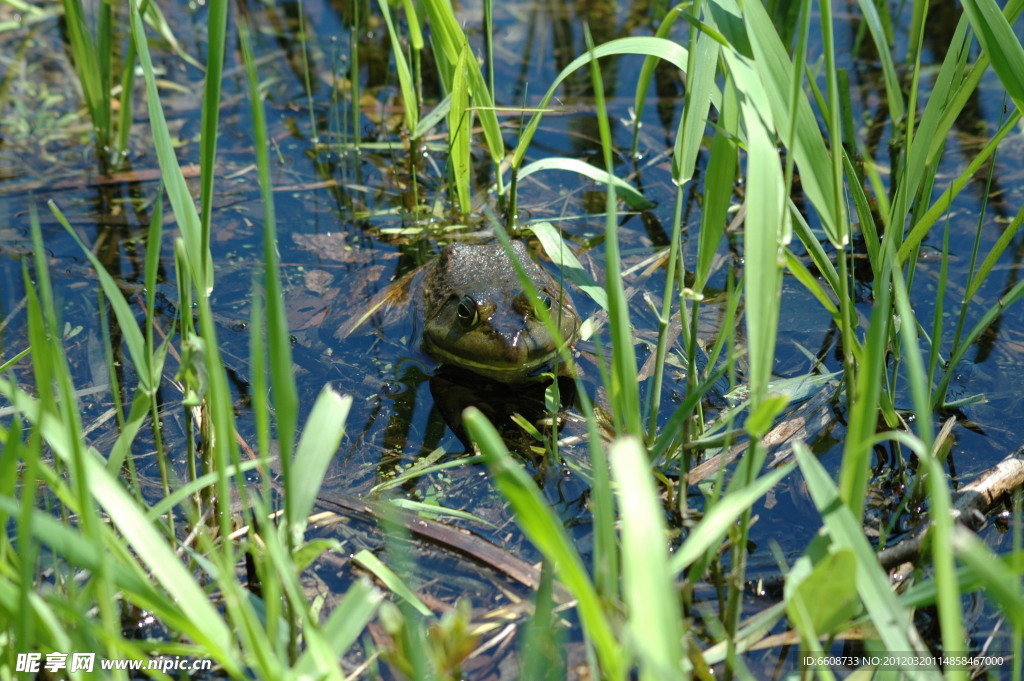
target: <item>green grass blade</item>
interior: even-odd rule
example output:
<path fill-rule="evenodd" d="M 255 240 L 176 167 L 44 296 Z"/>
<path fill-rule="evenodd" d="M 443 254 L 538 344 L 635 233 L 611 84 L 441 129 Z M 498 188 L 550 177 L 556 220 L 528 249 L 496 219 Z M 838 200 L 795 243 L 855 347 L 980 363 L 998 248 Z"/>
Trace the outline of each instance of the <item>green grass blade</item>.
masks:
<path fill-rule="evenodd" d="M 808 270 L 806 266 L 787 248 L 786 253 L 786 264 L 789 271 L 796 279 L 802 283 L 805 287 L 834 319 L 838 325 L 840 318 L 840 313 L 832 299 L 821 285 L 817 277 Z"/>
<path fill-rule="evenodd" d="M 1004 228 L 996 242 L 971 280 L 964 298 L 968 301 L 973 300 L 1006 249 L 1012 243 L 1024 221 L 1024 208 L 1016 215 L 1008 226 Z"/>
<path fill-rule="evenodd" d="M 739 131 L 739 106 L 733 81 L 729 80 L 725 86 L 718 123 L 718 130 L 713 139 L 704 181 L 704 202 L 698 239 L 697 263 L 695 273 L 694 290 L 698 293 L 703 292 L 711 272 L 712 265 L 728 219 L 728 210 L 731 204 L 738 162 L 738 144 L 735 136 Z"/>
<path fill-rule="evenodd" d="M 861 517 L 864 510 L 873 441 L 878 421 L 878 407 L 881 397 L 891 321 L 891 304 L 889 256 L 882 254 L 885 261 L 881 274 L 875 281 L 887 283 L 876 286 L 874 304 L 865 343 L 858 359 L 859 370 L 856 377 L 856 393 L 852 402 L 840 476 L 840 488 L 843 500 L 849 507 L 855 517 Z"/>
<path fill-rule="evenodd" d="M 78 0 L 63 0 L 62 4 L 76 72 L 80 82 L 96 135 L 97 155 L 102 159 L 106 159 L 109 152 L 108 146 L 111 140 L 111 118 L 109 68 L 104 69 L 100 62 L 105 58 L 110 59 L 110 53 L 102 54 L 89 32 L 84 4 Z M 109 46 L 109 38 L 99 40 Z M 108 22 L 107 29 L 111 28 Z"/>
<path fill-rule="evenodd" d="M 1016 130 L 1021 117 L 1021 111 L 1014 111 L 995 134 L 971 160 L 963 172 L 958 175 L 928 209 L 914 224 L 898 251 L 898 259 L 901 264 L 908 260 L 936 223 L 946 215 L 953 201 L 966 186 L 975 181 L 977 174 L 996 152 L 1005 137 L 1011 132 Z M 984 278 L 976 278 L 980 283 Z"/>
<path fill-rule="evenodd" d="M 291 483 L 290 464 L 298 421 L 298 398 L 292 366 L 291 341 L 279 272 L 277 229 L 265 115 L 254 58 L 251 48 L 248 25 L 243 20 L 238 26 L 249 96 L 254 143 L 264 215 L 263 241 L 264 285 L 266 320 L 266 338 L 269 355 L 277 433 L 281 453 L 282 473 L 287 489 Z M 289 522 L 299 522 L 295 516 L 289 516 Z"/>
<path fill-rule="evenodd" d="M 638 150 L 640 123 L 642 121 L 651 79 L 654 74 L 658 60 L 653 57 L 649 57 L 644 60 L 639 76 L 634 98 L 633 108 L 635 112 L 635 119 L 633 127 L 633 134 L 632 151 L 635 156 Z M 682 5 L 678 5 L 668 10 L 662 18 L 654 36 L 661 39 L 668 39 L 680 14 L 684 9 Z"/>
<path fill-rule="evenodd" d="M 425 617 L 429 617 L 433 613 L 403 581 L 397 574 L 382 562 L 370 551 L 363 549 L 354 556 L 353 560 L 371 573 L 393 593 L 409 604 L 418 612 Z"/>
<path fill-rule="evenodd" d="M 751 66 L 758 73 L 759 104 L 756 108 L 764 119 L 765 127 L 776 132 L 794 157 L 801 172 L 802 188 L 818 211 L 829 239 L 838 247 L 844 246 L 849 238 L 844 219 L 836 219 L 844 206 L 835 206 L 835 197 L 840 195 L 841 188 L 837 188 L 829 154 L 809 102 L 802 92 L 792 93 L 793 66 L 769 17 L 760 3 L 743 3 L 742 22 L 734 20 L 742 13 L 732 0 L 721 0 L 708 5 L 714 16 L 727 15 L 718 28 L 740 53 L 748 42 L 755 57 Z M 740 91 L 747 94 L 752 86 L 749 79 L 738 80 Z M 792 112 L 791 101 L 795 97 L 797 110 Z"/>
<path fill-rule="evenodd" d="M 402 96 L 406 128 L 411 133 L 419 128 L 419 111 L 415 85 L 411 70 L 405 57 L 402 41 L 394 26 L 389 7 L 388 0 L 379 0 L 378 4 L 384 19 L 389 34 L 392 50 L 392 56 L 394 60 Z"/>
<path fill-rule="evenodd" d="M 314 505 L 328 465 L 336 453 L 344 433 L 345 424 L 352 402 L 352 396 L 341 396 L 328 386 L 321 392 L 314 405 L 307 422 L 305 430 L 299 442 L 292 465 L 286 500 L 287 518 L 294 547 L 301 542 L 308 516 Z M 288 455 L 282 451 L 282 456 Z"/>
<path fill-rule="evenodd" d="M 89 481 L 90 493 L 152 576 L 189 617 L 181 623 L 187 635 L 208 648 L 229 673 L 240 674 L 241 668 L 234 656 L 234 637 L 204 591 L 196 583 L 192 576 L 167 544 L 165 538 L 155 530 L 136 501 L 129 496 L 122 486 L 105 468 L 100 458 L 90 451 L 82 459 L 84 473 Z M 67 433 L 63 424 L 53 415 L 44 413 L 41 422 L 36 424 L 59 458 L 69 463 L 73 460 L 72 440 L 78 438 Z M 24 415 L 33 421 L 36 409 L 31 398 L 8 392 L 7 396 Z M 0 386 L 6 385 L 6 381 L 0 381 Z"/>
<path fill-rule="evenodd" d="M 207 57 L 201 118 L 200 166 L 201 242 L 209 245 L 210 239 L 214 181 L 216 174 L 216 160 L 221 87 L 225 49 L 228 0 L 211 0 L 209 4 L 207 27 Z M 156 8 L 156 2 L 149 2 L 150 7 Z M 208 248 L 203 254 L 209 256 Z"/>
<path fill-rule="evenodd" d="M 1011 567 L 1003 557 L 995 555 L 987 545 L 976 535 L 968 529 L 957 527 L 952 534 L 953 543 L 957 557 L 971 569 L 982 583 L 982 588 L 987 596 L 1009 619 L 1018 631 L 1024 629 L 1024 596 L 1020 588 L 1020 566 Z M 936 598 L 940 598 L 941 594 L 936 593 Z"/>
<path fill-rule="evenodd" d="M 181 503 L 204 488 L 216 483 L 218 473 L 212 472 L 198 477 L 176 488 L 166 496 L 147 510 L 147 517 L 155 522 L 160 516 L 173 511 L 174 507 Z M 257 469 L 266 463 L 259 460 L 245 461 L 236 471 L 234 465 L 226 471 L 227 475 L 233 476 Z"/>
<path fill-rule="evenodd" d="M 781 291 L 781 269 L 779 265 L 782 252 L 781 235 L 789 213 L 783 210 L 785 199 L 780 159 L 776 148 L 765 129 L 756 124 L 761 120 L 754 110 L 744 107 L 748 141 L 748 205 L 757 208 L 748 212 L 744 232 L 744 252 L 746 257 L 744 294 L 746 306 L 746 324 L 749 343 L 750 370 L 749 374 L 752 408 L 756 408 L 766 392 L 773 366 L 779 313 L 778 301 Z"/>
<path fill-rule="evenodd" d="M 697 158 L 702 146 L 711 104 L 721 98 L 715 82 L 720 46 L 714 37 L 702 31 L 697 33 L 695 49 L 688 54 L 687 81 L 687 94 L 673 152 L 673 177 L 677 185 L 683 185 L 693 177 Z M 653 60 L 649 56 L 645 63 Z M 732 179 L 727 186 L 732 187 Z M 716 139 L 724 135 L 716 135 Z"/>
<path fill-rule="evenodd" d="M 100 553 L 116 551 L 119 540 L 112 532 L 104 531 L 102 546 L 97 546 L 94 540 L 84 537 L 79 530 L 43 512 L 34 510 L 32 514 L 32 527 L 33 537 L 63 559 L 80 569 L 95 571 L 101 569 Z M 106 566 L 109 571 L 108 577 L 118 588 L 129 592 L 133 602 L 157 607 L 166 602 L 148 575 L 134 563 L 122 561 L 119 554 L 116 559 L 109 561 Z M 18 512 L 19 505 L 12 498 L 0 497 L 0 508 L 12 515 Z"/>
<path fill-rule="evenodd" d="M 472 207 L 470 184 L 472 171 L 470 149 L 473 115 L 469 107 L 469 62 L 472 56 L 468 44 L 463 47 L 452 78 L 451 103 L 449 118 L 450 171 L 454 179 L 458 204 L 463 214 L 468 214 Z"/>
<path fill-rule="evenodd" d="M 468 41 L 454 13 L 451 3 L 446 0 L 424 0 L 423 5 L 427 12 L 431 29 L 431 37 L 440 48 L 442 54 L 438 56 L 438 66 L 450 76 L 456 66 L 463 49 L 468 49 Z M 480 69 L 474 59 L 472 68 L 468 68 L 469 88 L 474 106 L 480 119 L 488 149 L 495 165 L 500 164 L 505 154 L 504 142 L 491 95 Z"/>
<path fill-rule="evenodd" d="M 115 314 L 131 358 L 138 373 L 142 390 L 151 395 L 155 392 L 156 388 L 152 383 L 153 376 L 150 366 L 150 356 L 147 351 L 144 337 L 128 304 L 116 283 L 96 256 L 83 244 L 78 235 L 71 227 L 63 214 L 54 202 L 50 201 L 49 206 L 54 215 L 77 244 L 92 265 L 102 288 Z"/>
<path fill-rule="evenodd" d="M 838 491 L 825 469 L 803 443 L 794 443 L 794 451 L 815 505 L 823 515 L 825 527 L 836 550 L 851 549 L 857 561 L 856 577 L 858 593 L 881 639 L 889 650 L 928 656 L 928 650 L 910 619 L 910 613 L 902 607 L 864 534 L 860 522 L 839 499 Z M 933 678 L 938 670 L 914 666 L 901 671 L 910 679 Z"/>
<path fill-rule="evenodd" d="M 672 573 L 679 574 L 689 565 L 695 562 L 706 552 L 719 546 L 734 523 L 755 503 L 792 471 L 794 465 L 787 465 L 768 473 L 750 484 L 738 489 L 732 489 L 707 511 L 695 528 L 692 529 L 683 545 L 673 555 L 671 563 Z"/>
<path fill-rule="evenodd" d="M 905 365 L 916 417 L 915 424 L 918 436 L 927 451 L 931 450 L 934 438 L 930 397 L 930 389 L 925 366 L 918 341 L 917 322 L 901 270 L 894 269 L 892 278 L 895 307 L 901 321 L 900 327 L 902 340 L 901 357 Z"/>
<path fill-rule="evenodd" d="M 894 66 L 886 30 L 882 23 L 878 8 L 872 0 L 858 0 L 858 6 L 861 10 L 862 16 L 874 42 L 879 61 L 882 68 L 883 80 L 886 92 L 886 102 L 888 106 L 891 119 L 895 121 L 902 120 L 905 108 L 902 96 L 902 88 Z"/>
<path fill-rule="evenodd" d="M 449 116 L 451 104 L 452 94 L 450 93 L 440 102 L 426 115 L 421 118 L 417 126 L 412 132 L 413 139 L 420 139 L 428 133 L 442 121 Z"/>
<path fill-rule="evenodd" d="M 952 513 L 952 500 L 942 464 L 932 456 L 930 443 L 925 443 L 929 453 L 919 458 L 927 472 L 927 485 L 932 527 L 930 534 L 931 553 L 937 597 L 936 603 L 939 619 L 943 650 L 966 652 L 962 606 L 963 592 L 958 582 L 954 561 L 954 550 L 956 533 L 963 529 L 955 526 Z M 946 669 L 946 679 L 968 679 L 964 669 L 952 666 Z M 926 400 L 915 394 L 915 402 Z M 1017 596 L 1018 601 L 1024 600 Z"/>
<path fill-rule="evenodd" d="M 652 56 L 670 62 L 685 73 L 687 65 L 687 50 L 673 41 L 650 37 L 633 37 L 613 40 L 595 47 L 588 53 L 576 58 L 560 71 L 524 130 L 514 152 L 511 164 L 513 168 L 519 168 L 540 122 L 544 112 L 562 82 L 580 68 L 589 63 L 591 59 L 598 59 L 602 57 L 627 54 Z"/>
<path fill-rule="evenodd" d="M 1015 104 L 1018 110 L 1024 111 L 1024 51 L 1009 22 L 994 0 L 964 0 L 963 4 L 964 10 L 979 41 L 990 59 L 992 67 Z"/>
<path fill-rule="evenodd" d="M 610 449 L 610 458 L 617 487 L 617 495 L 622 513 L 623 571 L 623 595 L 629 614 L 629 627 L 641 666 L 641 679 L 669 679 L 689 670 L 684 667 L 681 671 L 682 650 L 680 644 L 684 634 L 675 581 L 669 567 L 666 539 L 668 535 L 663 510 L 650 470 L 646 452 L 638 439 L 627 437 L 614 442 Z"/>
<path fill-rule="evenodd" d="M 158 3 L 152 0 L 147 0 L 144 4 L 144 19 L 150 27 L 156 31 L 171 49 L 175 55 L 198 69 L 204 70 L 208 68 L 182 48 L 169 23 L 163 13 Z M 216 35 L 218 28 L 211 25 L 208 30 L 208 39 L 212 40 Z M 206 20 L 211 24 L 218 19 L 214 16 L 215 8 L 211 8 L 210 16 Z M 213 71 L 217 71 L 217 67 L 213 67 Z"/>
<path fill-rule="evenodd" d="M 821 3 L 819 6 L 825 67 L 824 75 L 827 85 L 827 97 L 828 105 L 824 112 L 829 140 L 831 140 L 832 152 L 826 156 L 830 160 L 831 182 L 826 186 L 832 192 L 823 203 L 817 205 L 819 214 L 828 213 L 828 217 L 823 217 L 823 223 L 827 226 L 830 222 L 836 231 L 828 233 L 832 242 L 836 247 L 844 247 L 849 241 L 849 226 L 846 221 L 843 188 L 843 156 L 841 145 L 843 138 L 841 123 L 841 108 L 835 50 L 835 38 L 831 3 Z M 792 96 L 798 96 L 801 70 L 798 65 L 789 71 L 794 81 L 790 91 Z M 756 52 L 759 41 L 753 40 Z M 792 131 L 785 138 L 792 139 Z M 843 296 L 844 302 L 849 300 L 847 296 Z M 790 125 L 795 125 L 796 121 L 792 121 Z M 752 28 L 748 24 L 748 32 Z"/>
<path fill-rule="evenodd" d="M 790 199 L 788 206 L 793 228 L 800 242 L 807 250 L 814 264 L 832 291 L 836 292 L 841 291 L 840 276 L 827 252 L 813 232 L 804 217 Z"/>
<path fill-rule="evenodd" d="M 530 477 L 512 458 L 496 430 L 476 408 L 471 407 L 464 412 L 464 423 L 474 442 L 478 444 L 498 488 L 516 512 L 518 523 L 529 538 L 547 559 L 557 566 L 559 578 L 576 598 L 581 621 L 597 652 L 605 678 L 623 680 L 626 661 L 621 653 L 617 638 L 579 555 L 576 551 L 561 520 L 555 514 Z"/>
<path fill-rule="evenodd" d="M 907 158 L 890 209 L 889 225 L 904 225 L 912 203 L 923 185 L 927 173 L 934 175 L 937 156 L 947 141 L 949 132 L 960 116 L 965 106 L 975 98 L 975 92 L 990 64 L 989 52 L 985 50 L 971 67 L 966 63 L 970 55 L 970 35 L 968 31 L 968 14 L 962 17 L 951 40 L 939 73 L 936 77 L 916 134 L 911 139 L 912 123 L 907 129 Z M 1024 10 L 1024 0 L 1010 0 L 1004 10 L 1005 20 L 1013 23 Z M 994 49 L 1005 50 L 1009 53 L 1016 50 L 996 37 L 1001 31 L 992 29 Z M 901 230 L 889 230 L 886 239 L 899 241 L 902 237 Z M 906 262 L 910 248 L 904 246 L 900 251 L 900 262 Z M 917 29 L 923 32 L 923 19 L 919 19 L 915 11 L 915 25 L 920 24 Z M 915 3 L 915 7 L 927 7 L 927 3 Z M 908 111 L 914 113 L 914 106 L 908 106 Z M 920 69 L 915 69 L 915 89 L 917 73 Z"/>
<path fill-rule="evenodd" d="M 160 100 L 144 27 L 139 12 L 139 0 L 131 0 L 132 36 L 141 64 L 146 86 L 146 98 L 154 144 L 162 177 L 174 214 L 178 221 L 188 258 L 188 275 L 196 289 L 208 295 L 213 286 L 213 277 L 212 261 L 208 251 L 208 243 L 202 240 L 201 223 L 184 177 L 177 161 Z"/>
<path fill-rule="evenodd" d="M 529 224 L 528 229 L 538 238 L 546 253 L 553 263 L 558 266 L 562 274 L 578 288 L 585 293 L 604 310 L 608 309 L 607 293 L 600 285 L 596 283 L 570 249 L 566 246 L 557 229 L 549 221 Z"/>
<path fill-rule="evenodd" d="M 606 185 L 612 184 L 629 207 L 635 210 L 641 210 L 652 208 L 655 204 L 648 200 L 633 186 L 621 179 L 582 160 L 563 157 L 547 157 L 528 164 L 519 170 L 518 176 L 520 180 L 534 173 L 547 170 L 561 170 L 579 174 Z"/>
<path fill-rule="evenodd" d="M 612 349 L 610 380 L 605 381 L 612 413 L 617 432 L 642 437 L 643 431 L 636 360 L 628 304 L 625 295 L 619 246 L 616 189 L 614 183 L 607 186 L 605 223 L 606 273 L 605 285 L 609 304 L 608 311 Z M 604 96 L 603 81 L 598 67 L 597 50 L 591 42 L 589 27 L 584 27 L 590 59 L 586 61 L 589 65 L 604 164 L 609 176 L 613 175 L 613 144 Z"/>
<path fill-rule="evenodd" d="M 365 580 L 360 580 L 349 588 L 341 602 L 332 611 L 320 629 L 321 635 L 330 648 L 338 653 L 349 650 L 376 610 L 385 595 Z M 312 652 L 305 650 L 295 666 L 295 671 L 310 678 L 315 676 L 318 669 L 317 661 Z"/>
<path fill-rule="evenodd" d="M 1005 310 L 1024 296 L 1024 280 L 1015 284 L 1013 288 L 1001 297 L 994 305 L 990 307 L 954 350 L 949 359 L 947 369 L 936 390 L 938 396 L 944 396 L 950 380 L 955 373 L 958 365 L 969 350 L 973 347 L 974 343 Z"/>

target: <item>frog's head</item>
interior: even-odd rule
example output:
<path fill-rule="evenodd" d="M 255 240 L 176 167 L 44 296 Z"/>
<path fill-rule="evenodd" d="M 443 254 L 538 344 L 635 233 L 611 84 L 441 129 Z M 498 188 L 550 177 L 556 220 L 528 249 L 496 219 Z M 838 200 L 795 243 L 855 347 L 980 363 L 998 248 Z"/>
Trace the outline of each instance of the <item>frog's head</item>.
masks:
<path fill-rule="evenodd" d="M 562 338 L 569 343 L 575 342 L 580 323 L 569 296 L 549 274 L 530 259 L 523 244 L 515 241 L 513 251 L 538 292 L 538 299 L 533 301 L 525 291 L 513 265 L 504 249 L 499 245 L 484 246 L 456 244 L 445 247 L 426 277 L 424 292 L 424 309 L 423 349 L 438 361 L 507 383 L 520 381 L 552 362 L 558 352 L 558 343 L 536 313 L 535 304 L 545 306 L 559 327 Z"/>

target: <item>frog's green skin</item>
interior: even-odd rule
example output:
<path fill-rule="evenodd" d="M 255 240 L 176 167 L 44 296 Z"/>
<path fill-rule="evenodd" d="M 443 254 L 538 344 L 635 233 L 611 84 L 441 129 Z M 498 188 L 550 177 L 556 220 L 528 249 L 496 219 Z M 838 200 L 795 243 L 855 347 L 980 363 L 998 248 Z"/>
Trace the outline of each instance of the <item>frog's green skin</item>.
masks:
<path fill-rule="evenodd" d="M 558 352 L 558 343 L 539 318 L 505 250 L 500 244 L 486 245 L 453 244 L 444 248 L 436 259 L 427 264 L 422 273 L 421 311 L 422 317 L 422 348 L 441 363 L 461 368 L 506 383 L 518 382 L 551 363 Z M 566 291 L 549 273 L 531 260 L 523 243 L 513 242 L 513 251 L 559 328 L 563 339 L 570 344 L 576 342 L 580 320 Z"/>

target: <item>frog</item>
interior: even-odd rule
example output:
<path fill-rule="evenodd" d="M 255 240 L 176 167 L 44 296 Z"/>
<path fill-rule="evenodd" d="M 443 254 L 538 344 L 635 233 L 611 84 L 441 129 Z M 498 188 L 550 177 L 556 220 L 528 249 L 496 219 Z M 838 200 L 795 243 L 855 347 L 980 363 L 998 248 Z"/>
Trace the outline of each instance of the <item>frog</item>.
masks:
<path fill-rule="evenodd" d="M 443 247 L 437 256 L 421 268 L 395 283 L 371 304 L 369 310 L 343 324 L 334 335 L 340 339 L 345 338 L 376 312 L 389 305 L 410 303 L 415 317 L 416 337 L 422 350 L 441 365 L 464 371 L 502 383 L 513 384 L 528 381 L 553 363 L 559 351 L 559 341 L 538 317 L 535 305 L 545 306 L 558 328 L 562 341 L 571 347 L 579 336 L 580 320 L 567 289 L 548 272 L 532 260 L 524 243 L 515 240 L 511 245 L 511 254 L 520 264 L 536 290 L 537 299 L 533 300 L 523 286 L 508 252 L 500 243 L 476 244 L 457 242 Z"/>

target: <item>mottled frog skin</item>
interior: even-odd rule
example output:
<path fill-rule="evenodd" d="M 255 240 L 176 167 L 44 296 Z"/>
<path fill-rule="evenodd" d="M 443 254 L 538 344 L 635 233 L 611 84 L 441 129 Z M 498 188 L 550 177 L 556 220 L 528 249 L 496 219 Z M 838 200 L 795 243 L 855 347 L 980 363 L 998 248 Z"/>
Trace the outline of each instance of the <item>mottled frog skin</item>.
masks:
<path fill-rule="evenodd" d="M 437 361 L 506 383 L 520 382 L 552 362 L 558 351 L 558 343 L 538 317 L 507 253 L 500 244 L 484 245 L 453 244 L 444 248 L 436 259 L 423 268 L 420 298 L 422 319 L 422 349 Z M 541 304 L 547 307 L 564 340 L 571 345 L 577 338 L 580 322 L 568 293 L 548 272 L 531 260 L 524 244 L 514 241 L 512 251 L 536 289 Z"/>
<path fill-rule="evenodd" d="M 361 313 L 350 316 L 332 335 L 342 341 L 371 319 L 378 319 L 378 328 L 388 327 L 402 318 L 413 321 L 413 341 L 438 362 L 506 383 L 522 382 L 553 362 L 559 350 L 557 341 L 537 316 L 533 303 L 525 291 L 509 256 L 500 244 L 483 245 L 454 244 L 444 247 L 437 257 L 416 271 L 395 282 L 373 300 Z M 537 302 L 547 308 L 560 330 L 562 340 L 570 346 L 577 340 L 580 321 L 567 292 L 550 274 L 531 259 L 524 244 L 514 241 L 512 251 L 537 291 Z M 338 314 L 347 312 L 336 307 Z"/>

